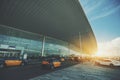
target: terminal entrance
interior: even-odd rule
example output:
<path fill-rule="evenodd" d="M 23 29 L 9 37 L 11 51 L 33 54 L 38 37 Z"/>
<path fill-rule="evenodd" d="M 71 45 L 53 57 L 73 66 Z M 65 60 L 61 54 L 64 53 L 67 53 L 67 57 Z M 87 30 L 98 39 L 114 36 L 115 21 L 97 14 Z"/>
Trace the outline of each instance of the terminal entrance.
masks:
<path fill-rule="evenodd" d="M 21 50 L 17 50 L 9 49 L 0 49 L 0 58 L 20 58 Z"/>
<path fill-rule="evenodd" d="M 5 49 L 0 49 L 0 68 L 2 68 L 6 66 L 13 66 L 24 65 L 23 61 L 20 59 L 21 57 L 20 58 L 21 50 Z"/>

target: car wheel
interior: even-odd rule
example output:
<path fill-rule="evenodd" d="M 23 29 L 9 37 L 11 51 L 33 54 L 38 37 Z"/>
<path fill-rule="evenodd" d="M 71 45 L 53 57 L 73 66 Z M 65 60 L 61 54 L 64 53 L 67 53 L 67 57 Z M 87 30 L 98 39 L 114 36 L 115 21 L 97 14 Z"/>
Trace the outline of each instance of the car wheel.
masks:
<path fill-rule="evenodd" d="M 115 65 L 111 64 L 109 65 L 112 67 Z"/>
<path fill-rule="evenodd" d="M 3 68 L 4 66 L 4 64 L 0 64 L 0 68 Z"/>

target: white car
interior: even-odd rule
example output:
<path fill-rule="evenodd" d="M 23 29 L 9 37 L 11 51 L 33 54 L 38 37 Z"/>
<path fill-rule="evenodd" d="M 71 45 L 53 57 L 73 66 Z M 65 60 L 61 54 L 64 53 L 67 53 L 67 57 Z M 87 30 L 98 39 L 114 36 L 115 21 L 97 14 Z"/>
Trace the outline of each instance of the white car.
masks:
<path fill-rule="evenodd" d="M 97 60 L 96 59 L 95 64 L 105 65 L 110 66 L 120 66 L 120 61 L 108 59 L 103 59 L 105 60 Z"/>

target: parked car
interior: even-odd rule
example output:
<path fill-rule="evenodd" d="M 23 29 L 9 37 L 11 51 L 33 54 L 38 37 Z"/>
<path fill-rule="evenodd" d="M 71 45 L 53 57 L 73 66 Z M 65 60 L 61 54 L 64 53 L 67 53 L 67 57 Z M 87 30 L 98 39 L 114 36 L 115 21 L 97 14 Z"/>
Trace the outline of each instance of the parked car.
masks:
<path fill-rule="evenodd" d="M 74 57 L 74 61 L 81 62 L 81 58 L 79 57 Z"/>
<path fill-rule="evenodd" d="M 103 65 L 112 66 L 120 66 L 120 61 L 108 59 L 104 59 L 102 60 L 97 60 L 96 59 L 95 64 Z"/>
<path fill-rule="evenodd" d="M 51 59 L 44 59 L 41 64 L 42 64 L 43 69 L 45 67 L 49 67 L 47 68 L 53 69 L 57 67 L 60 67 L 61 65 L 61 61 L 57 59 L 53 58 L 49 58 Z"/>
<path fill-rule="evenodd" d="M 8 66 L 18 66 L 23 65 L 21 66 L 25 65 L 25 64 L 24 60 L 22 60 L 15 58 L 11 58 L 7 59 L 5 58 L 3 59 L 4 58 L 0 59 L 0 68 L 2 68 Z"/>
<path fill-rule="evenodd" d="M 74 57 L 69 57 L 70 62 L 71 61 L 74 61 Z"/>

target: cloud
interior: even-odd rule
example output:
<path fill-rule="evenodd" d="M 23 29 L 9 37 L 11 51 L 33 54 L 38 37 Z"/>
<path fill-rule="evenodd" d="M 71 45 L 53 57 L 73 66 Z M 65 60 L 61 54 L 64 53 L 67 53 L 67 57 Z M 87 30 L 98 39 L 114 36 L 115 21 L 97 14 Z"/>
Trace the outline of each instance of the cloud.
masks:
<path fill-rule="evenodd" d="M 90 14 L 103 4 L 103 1 L 98 2 L 97 0 L 91 2 L 90 0 L 79 0 L 84 9 L 84 10 L 86 14 Z"/>
<path fill-rule="evenodd" d="M 99 51 L 104 52 L 100 54 L 103 54 L 101 55 L 108 56 L 120 56 L 120 37 L 117 38 L 112 40 L 112 41 L 100 43 L 98 45 Z"/>
<path fill-rule="evenodd" d="M 109 7 L 104 9 L 104 11 L 101 11 L 101 13 L 95 16 L 94 16 L 90 19 L 91 21 L 102 18 L 108 16 L 112 14 L 118 10 L 120 10 L 120 5 L 114 8 L 110 7 L 112 8 Z"/>
<path fill-rule="evenodd" d="M 120 4 L 119 6 L 118 1 L 114 0 L 113 1 L 105 0 L 99 0 L 101 1 L 96 0 L 92 1 L 88 0 L 79 0 L 83 8 L 85 13 L 88 17 L 90 21 L 92 21 L 106 17 L 110 15 L 119 10 L 120 10 Z"/>
<path fill-rule="evenodd" d="M 90 14 L 94 12 L 93 11 L 97 10 L 103 3 L 103 1 L 99 2 L 95 1 L 97 2 L 95 2 L 92 4 L 86 7 L 85 6 L 86 14 Z"/>

